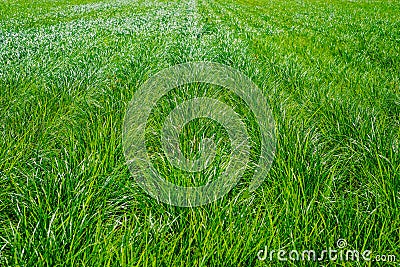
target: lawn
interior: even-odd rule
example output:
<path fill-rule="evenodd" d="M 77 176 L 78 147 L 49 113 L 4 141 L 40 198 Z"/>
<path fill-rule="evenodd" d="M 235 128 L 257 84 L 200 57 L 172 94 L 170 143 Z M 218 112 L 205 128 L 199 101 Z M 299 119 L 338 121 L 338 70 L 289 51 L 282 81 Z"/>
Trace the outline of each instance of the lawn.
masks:
<path fill-rule="evenodd" d="M 2 0 L 0 7 L 0 266 L 399 266 L 400 257 L 400 1 L 340 0 L 271 0 L 105 0 Z M 173 206 L 158 200 L 141 187 L 134 172 L 129 169 L 123 143 L 124 120 L 136 91 L 160 71 L 178 64 L 203 61 L 223 64 L 243 73 L 261 90 L 275 120 L 275 152 L 271 167 L 260 186 L 250 193 L 248 188 L 260 157 L 260 130 L 253 111 L 236 95 L 222 86 L 194 83 L 174 89 L 157 102 L 148 120 L 146 131 L 146 149 L 156 169 L 167 180 L 182 186 L 197 186 L 206 184 L 223 172 L 233 150 L 227 130 L 217 121 L 204 118 L 192 120 L 182 128 L 178 143 L 187 159 L 198 159 L 202 138 L 216 138 L 214 162 L 203 171 L 188 172 L 171 165 L 163 151 L 161 134 L 163 123 L 174 108 L 185 101 L 201 96 L 225 101 L 240 116 L 249 133 L 250 159 L 237 185 L 216 201 L 194 207 Z M 321 251 L 331 249 L 371 251 L 370 260 L 280 260 L 276 251 L 299 251 L 310 250 Z M 266 249 L 269 256 L 265 259 L 259 259 Z"/>

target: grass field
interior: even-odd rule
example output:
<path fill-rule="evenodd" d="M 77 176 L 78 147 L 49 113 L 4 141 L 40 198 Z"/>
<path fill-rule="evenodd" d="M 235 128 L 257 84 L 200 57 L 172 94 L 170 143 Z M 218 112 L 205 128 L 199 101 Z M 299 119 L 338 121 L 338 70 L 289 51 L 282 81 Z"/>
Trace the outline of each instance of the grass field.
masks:
<path fill-rule="evenodd" d="M 399 266 L 400 255 L 400 1 L 244 0 L 117 0 L 113 1 L 79 0 L 2 0 L 0 7 L 0 266 Z M 222 198 L 210 204 L 193 208 L 177 207 L 158 202 L 138 186 L 127 167 L 121 139 L 125 111 L 136 90 L 152 75 L 175 64 L 194 61 L 218 62 L 239 70 L 246 75 L 262 90 L 273 113 L 277 129 L 276 153 L 272 166 L 261 187 L 249 195 L 246 189 L 249 182 L 245 175 L 238 185 Z M 258 260 L 259 250 L 322 250 L 336 247 L 338 239 L 346 239 L 348 250 L 372 250 L 371 261 L 300 261 Z M 199 94 L 230 99 L 230 93 L 218 88 L 191 85 L 181 92 L 177 90 L 160 102 L 152 115 L 154 131 L 149 130 L 149 147 L 157 152 L 160 146 L 158 137 L 150 134 L 160 129 L 159 123 L 171 109 L 171 99 L 186 99 Z M 185 139 L 217 134 L 220 141 L 217 147 L 220 162 L 226 161 L 230 150 L 224 129 L 214 122 L 203 128 L 201 118 L 186 127 L 181 145 L 187 157 L 196 157 L 198 150 Z M 156 158 L 157 169 L 172 177 L 176 184 L 193 185 L 204 183 L 208 175 L 194 175 L 190 181 L 179 181 L 180 173 Z M 376 255 L 397 256 L 396 261 L 376 262 Z M 252 159 L 257 158 L 257 131 L 253 133 Z M 255 123 L 245 106 L 240 114 L 248 119 L 248 128 Z M 241 101 L 233 97 L 230 104 L 240 105 Z M 224 165 L 215 164 L 215 174 Z"/>

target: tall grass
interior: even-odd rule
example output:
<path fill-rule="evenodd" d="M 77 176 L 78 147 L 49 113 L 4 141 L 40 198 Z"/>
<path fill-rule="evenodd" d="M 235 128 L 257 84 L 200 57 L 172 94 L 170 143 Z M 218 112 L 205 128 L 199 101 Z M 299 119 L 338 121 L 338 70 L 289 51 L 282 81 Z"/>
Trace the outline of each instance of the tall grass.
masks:
<path fill-rule="evenodd" d="M 400 4 L 395 1 L 266 1 L 262 0 L 134 1 L 6 1 L 0 4 L 0 265 L 9 266 L 279 266 L 295 265 L 317 266 L 316 262 L 262 262 L 257 260 L 257 252 L 266 246 L 271 249 L 311 249 L 320 250 L 333 247 L 339 238 L 345 238 L 351 249 L 372 250 L 374 254 L 392 254 L 400 257 L 400 181 L 400 158 L 399 154 L 400 120 Z M 148 195 L 135 183 L 126 166 L 121 143 L 122 121 L 128 104 L 138 87 L 159 70 L 180 63 L 201 60 L 223 63 L 244 72 L 262 89 L 274 114 L 278 130 L 276 157 L 265 182 L 254 194 L 246 194 L 246 178 L 221 200 L 198 208 L 181 208 L 159 203 Z M 224 140 L 226 133 L 218 125 L 199 120 L 189 125 L 181 144 L 189 157 L 196 155 L 196 147 L 184 141 L 196 135 L 218 134 Z M 375 266 L 378 262 L 322 262 L 317 265 Z M 152 118 L 166 116 L 169 109 L 159 105 Z M 194 178 L 193 184 L 202 184 L 207 176 Z M 220 147 L 222 159 L 229 150 L 229 145 Z M 158 147 L 157 135 L 148 145 Z"/>

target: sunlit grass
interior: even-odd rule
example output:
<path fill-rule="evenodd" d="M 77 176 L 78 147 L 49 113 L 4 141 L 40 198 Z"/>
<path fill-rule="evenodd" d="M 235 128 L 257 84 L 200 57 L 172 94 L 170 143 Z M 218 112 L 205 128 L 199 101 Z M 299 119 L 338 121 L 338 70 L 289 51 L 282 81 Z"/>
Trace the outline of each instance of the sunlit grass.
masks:
<path fill-rule="evenodd" d="M 400 192 L 400 158 L 399 154 L 400 124 L 400 4 L 395 1 L 269 1 L 262 0 L 198 1 L 16 1 L 6 0 L 0 4 L 0 266 L 247 266 L 260 265 L 287 266 L 287 263 L 257 261 L 257 252 L 266 246 L 271 249 L 324 249 L 335 246 L 336 239 L 345 238 L 352 249 L 370 249 L 375 254 L 396 254 L 400 259 Z M 196 208 L 180 208 L 158 203 L 136 184 L 125 163 L 121 141 L 122 123 L 127 106 L 137 88 L 152 75 L 166 67 L 185 62 L 202 60 L 223 63 L 241 71 L 262 89 L 274 114 L 278 129 L 276 157 L 265 183 L 252 194 L 248 194 L 246 176 L 228 195 L 214 203 Z M 204 129 L 200 119 L 185 130 L 188 137 L 216 134 L 225 143 L 226 133 L 215 123 Z M 197 149 L 182 137 L 182 146 L 188 157 L 195 157 Z M 161 127 L 155 122 L 170 109 L 160 105 L 153 112 L 154 128 Z M 173 181 L 192 185 L 203 184 L 209 177 L 199 176 L 192 181 Z M 222 163 L 229 152 L 229 145 L 220 147 Z M 341 262 L 342 266 L 365 266 L 364 262 Z M 236 108 L 246 118 L 252 117 L 245 107 Z M 158 140 L 156 135 L 149 144 L 157 149 Z M 220 98 L 228 98 L 229 94 L 215 92 Z M 250 118 L 247 127 L 256 127 Z M 257 147 L 256 130 L 252 140 Z M 318 266 L 307 261 L 304 266 Z M 257 159 L 257 148 L 251 154 Z"/>

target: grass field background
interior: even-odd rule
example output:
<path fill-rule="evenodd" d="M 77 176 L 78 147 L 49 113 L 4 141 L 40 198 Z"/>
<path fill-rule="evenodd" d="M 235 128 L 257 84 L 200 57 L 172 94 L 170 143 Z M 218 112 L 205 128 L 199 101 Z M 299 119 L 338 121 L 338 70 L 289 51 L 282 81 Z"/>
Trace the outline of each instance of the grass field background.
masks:
<path fill-rule="evenodd" d="M 2 0 L 0 7 L 0 266 L 289 266 L 377 266 L 378 262 L 263 262 L 257 260 L 257 252 L 266 246 L 270 249 L 323 250 L 334 246 L 339 238 L 347 239 L 349 249 L 372 250 L 374 254 L 400 255 L 400 126 L 400 3 L 396 1 L 278 1 L 252 0 L 130 1 Z M 121 142 L 122 125 L 127 106 L 137 88 L 151 76 L 166 67 L 190 61 L 208 61 L 222 63 L 242 71 L 262 90 L 273 112 L 277 127 L 277 143 L 275 160 L 264 184 L 252 194 L 247 194 L 245 179 L 225 197 L 211 204 L 195 208 L 181 208 L 158 203 L 136 184 L 126 165 Z M 224 132 L 217 127 L 210 131 Z M 397 265 L 386 262 L 381 265 Z"/>

